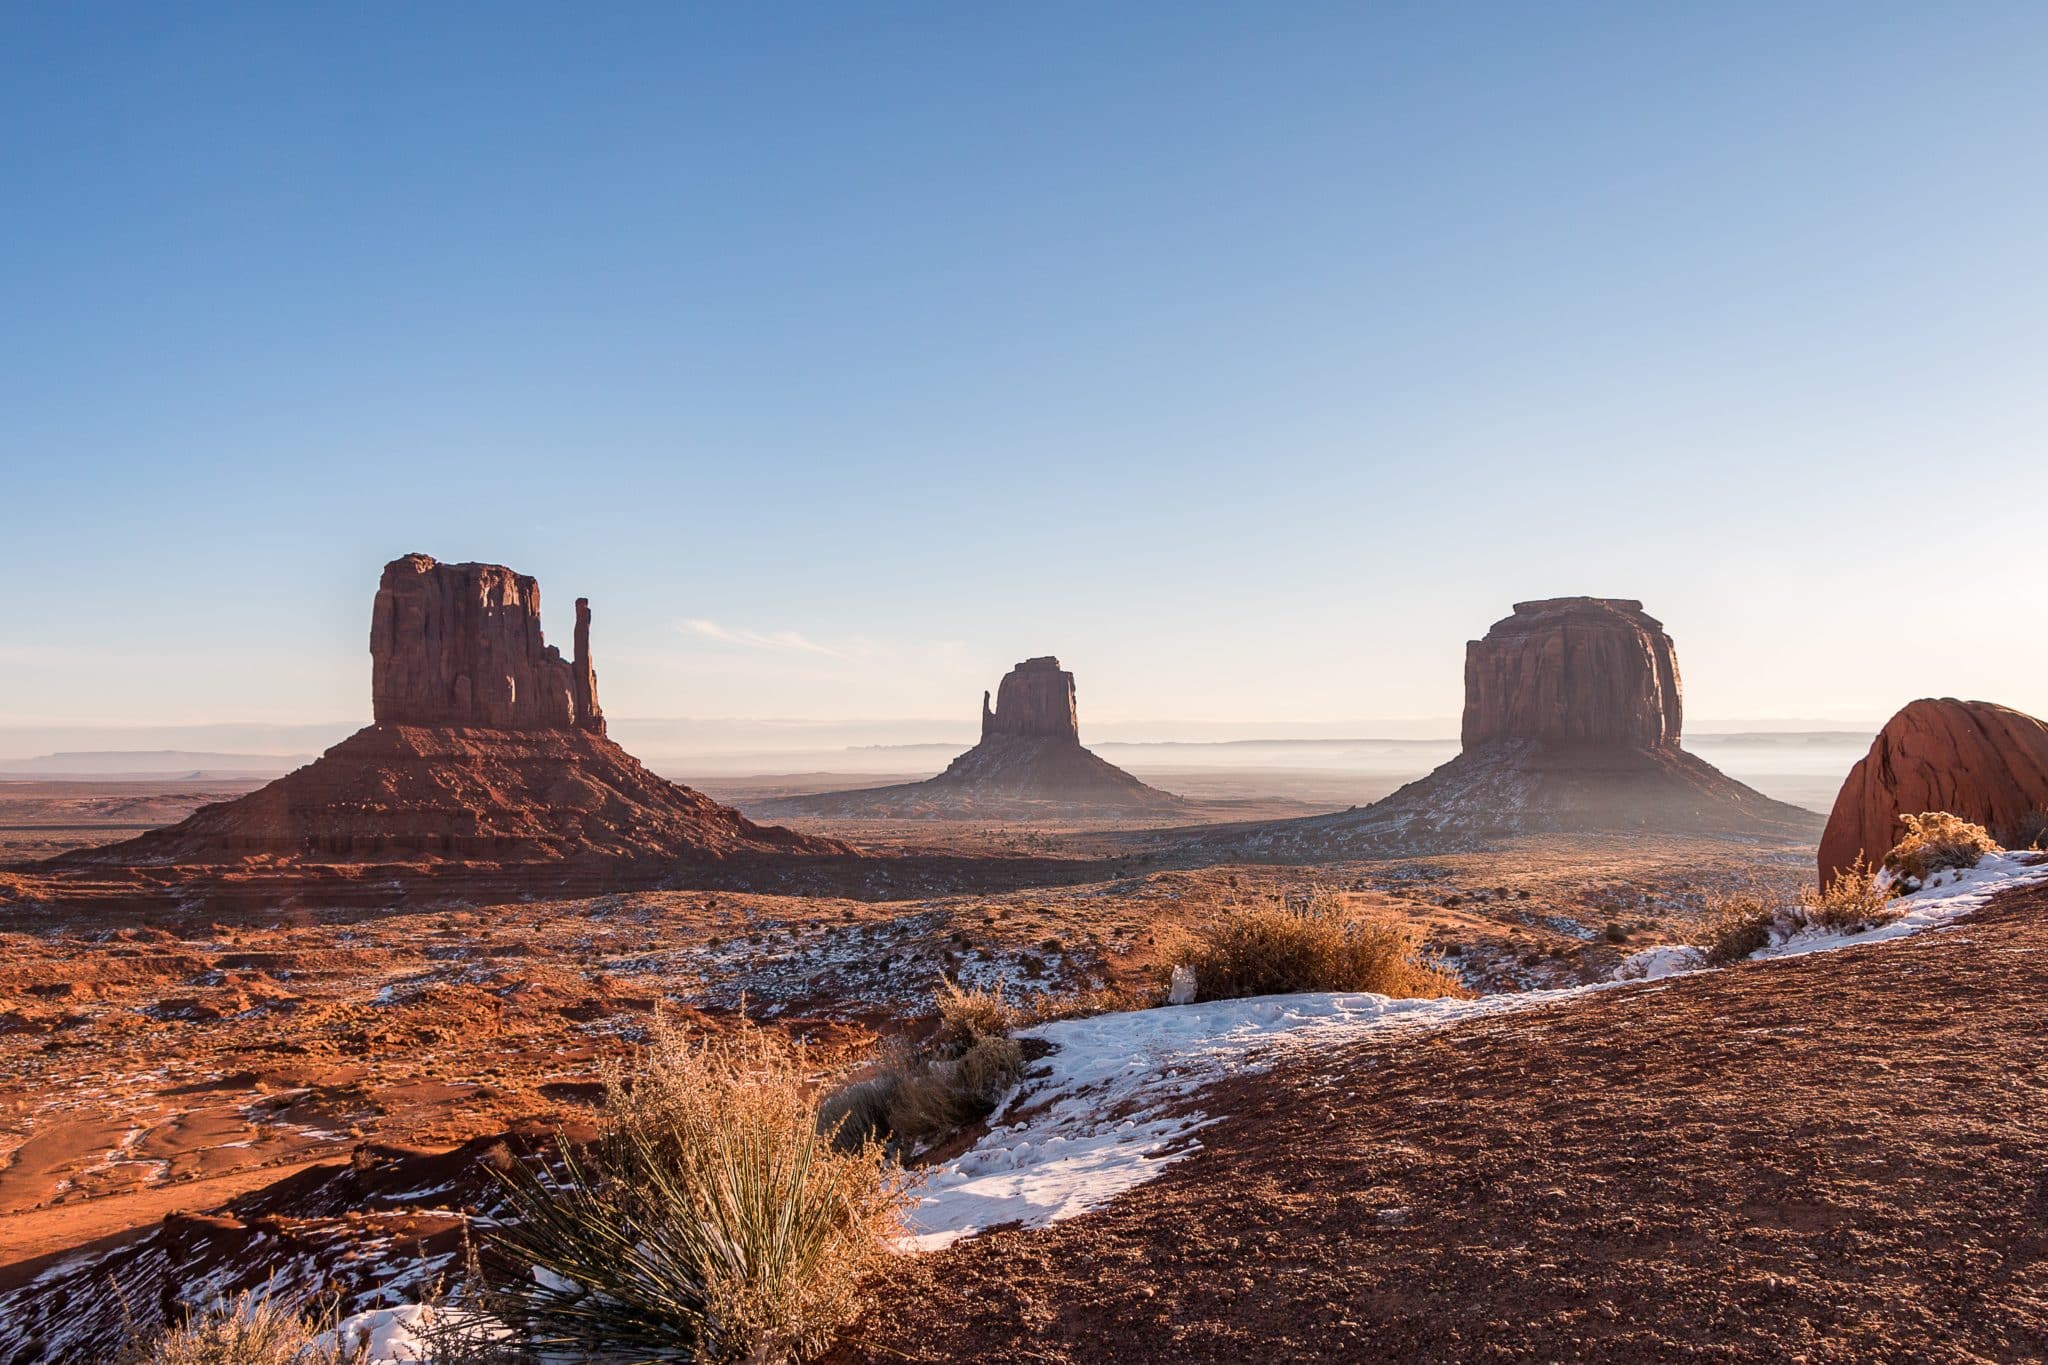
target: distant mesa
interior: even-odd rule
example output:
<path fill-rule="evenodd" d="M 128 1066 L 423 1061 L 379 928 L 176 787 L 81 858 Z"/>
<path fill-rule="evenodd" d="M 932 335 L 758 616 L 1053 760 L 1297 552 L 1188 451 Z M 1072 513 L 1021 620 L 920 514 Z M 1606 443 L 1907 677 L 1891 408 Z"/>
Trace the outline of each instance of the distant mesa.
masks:
<path fill-rule="evenodd" d="M 1008 818 L 1033 816 L 1169 813 L 1188 807 L 1182 798 L 1149 786 L 1081 746 L 1074 674 L 1061 668 L 1057 657 L 1043 656 L 1020 661 L 1001 681 L 992 698 L 983 693 L 980 743 L 957 757 L 942 774 L 922 782 L 787 798 L 763 806 L 777 816 L 798 815 L 832 818 L 940 818 L 981 815 Z"/>
<path fill-rule="evenodd" d="M 1818 872 L 1823 885 L 1860 858 L 1875 866 L 1903 833 L 1900 816 L 1942 810 L 1983 826 L 2008 846 L 2032 843 L 2048 810 L 2048 722 L 1994 703 L 1942 698 L 1913 700 L 1890 719 L 1849 774 L 1834 804 L 1818 849 Z"/>
<path fill-rule="evenodd" d="M 54 865 L 73 867 L 407 865 L 494 867 L 537 864 L 714 862 L 759 856 L 848 854 L 848 845 L 757 824 L 700 793 L 658 777 L 606 737 L 591 658 L 589 603 L 577 600 L 573 658 L 566 659 L 542 637 L 537 581 L 496 564 L 443 564 L 417 553 L 387 564 L 375 598 L 370 638 L 374 724 L 345 739 L 313 762 L 239 799 L 202 808 L 183 822 L 124 842 L 64 855 Z"/>
<path fill-rule="evenodd" d="M 1442 845 L 1541 832 L 1658 832 L 1809 837 L 1820 821 L 1813 813 L 1767 798 L 1681 748 L 1682 686 L 1672 639 L 1638 601 L 1579 596 L 1523 602 L 1467 647 L 1461 754 L 1431 773 L 1360 810 L 1260 827 L 1236 838 L 1255 847 L 1304 854 Z"/>

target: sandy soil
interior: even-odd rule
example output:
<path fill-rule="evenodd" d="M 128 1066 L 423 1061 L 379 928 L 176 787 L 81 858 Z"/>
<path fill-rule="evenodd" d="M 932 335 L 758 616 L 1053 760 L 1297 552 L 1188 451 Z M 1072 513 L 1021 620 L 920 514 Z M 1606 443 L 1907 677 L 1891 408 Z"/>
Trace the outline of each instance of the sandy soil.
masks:
<path fill-rule="evenodd" d="M 75 849 L 114 842 L 185 818 L 201 805 L 231 799 L 263 785 L 259 778 L 232 780 L 179 780 L 93 781 L 0 779 L 0 864 L 50 857 Z"/>
<path fill-rule="evenodd" d="M 1000 1232 L 899 1265 L 880 1302 L 843 1347 L 841 1360 L 1905 1360 L 2040 1360 L 2048 1350 L 2048 1051 L 2048 889 L 2013 894 L 1946 932 L 1621 990 L 1411 1040 L 1389 1039 L 1227 1084 L 1203 1097 L 1203 1108 L 1231 1116 L 1203 1133 L 1204 1150 L 1100 1211 L 1044 1230 Z"/>
<path fill-rule="evenodd" d="M 1805 874 L 1808 849 L 1591 839 L 1542 842 L 1491 854 L 1311 867 L 1158 870 L 1074 886 L 878 903 L 716 892 L 645 892 L 456 910 L 215 915 L 205 906 L 146 928 L 110 930 L 94 917 L 13 911 L 0 934 L 0 1265 L 49 1248 L 52 1210 L 73 1210 L 80 1237 L 207 1205 L 202 1183 L 345 1154 L 362 1141 L 434 1148 L 501 1131 L 521 1119 L 559 1120 L 585 1113 L 601 1058 L 630 1046 L 657 1005 L 714 1024 L 739 1009 L 814 1039 L 824 1064 L 859 1057 L 884 1033 L 919 1028 L 941 975 L 1022 992 L 1153 982 L 1167 934 L 1235 899 L 1336 887 L 1366 911 L 1414 923 L 1477 988 L 1510 989 L 1602 979 L 1628 950 L 1688 936 L 1708 889 L 1758 878 L 1788 883 Z"/>

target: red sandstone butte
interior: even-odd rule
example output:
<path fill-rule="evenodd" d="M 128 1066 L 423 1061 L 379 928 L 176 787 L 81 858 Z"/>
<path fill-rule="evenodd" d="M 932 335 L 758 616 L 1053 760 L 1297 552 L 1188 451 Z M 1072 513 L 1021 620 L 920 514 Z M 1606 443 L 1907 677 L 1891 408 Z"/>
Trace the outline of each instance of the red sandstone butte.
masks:
<path fill-rule="evenodd" d="M 1572 597 L 1516 603 L 1512 615 L 1494 624 L 1484 638 L 1467 644 L 1462 742 L 1467 750 L 1501 740 L 1531 740 L 1551 744 L 1646 749 L 1678 746 L 1682 725 L 1681 684 L 1672 640 L 1637 600 Z"/>
<path fill-rule="evenodd" d="M 1852 768 L 1832 808 L 1819 848 L 1818 871 L 1823 886 L 1860 857 L 1874 866 L 1898 840 L 1901 815 L 1943 810 L 1984 826 L 2004 842 L 2016 839 L 2048 808 L 2048 722 L 1993 703 L 1942 698 L 1914 700 L 1892 717 L 1876 737 L 1867 755 Z"/>
<path fill-rule="evenodd" d="M 776 813 L 839 818 L 940 818 L 966 815 L 1013 816 L 1076 814 L 1172 813 L 1186 807 L 1182 797 L 1151 787 L 1080 744 L 1075 679 L 1052 655 L 1019 662 L 998 684 L 992 709 L 989 694 L 984 691 L 980 742 L 956 758 L 943 773 L 922 782 L 788 798 L 763 807 Z"/>
<path fill-rule="evenodd" d="M 336 745 L 316 761 L 242 798 L 203 807 L 183 822 L 115 845 L 67 854 L 56 863 L 74 867 L 200 866 L 286 868 L 349 865 L 461 866 L 478 870 L 540 864 L 684 864 L 788 854 L 847 855 L 847 844 L 757 823 L 704 795 L 652 773 L 605 735 L 590 653 L 590 609 L 577 600 L 574 658 L 566 660 L 542 636 L 537 582 L 500 565 L 440 563 L 415 553 L 387 564 L 374 602 L 370 639 L 374 723 Z"/>

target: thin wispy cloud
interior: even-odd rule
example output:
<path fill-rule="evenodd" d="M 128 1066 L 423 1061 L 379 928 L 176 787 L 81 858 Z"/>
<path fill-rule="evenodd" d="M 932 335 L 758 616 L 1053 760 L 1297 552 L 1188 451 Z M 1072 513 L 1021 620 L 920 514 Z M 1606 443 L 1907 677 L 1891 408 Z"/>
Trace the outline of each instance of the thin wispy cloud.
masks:
<path fill-rule="evenodd" d="M 763 632 L 745 628 L 729 627 L 708 619 L 692 618 L 682 624 L 687 631 L 701 637 L 747 648 L 774 651 L 807 653 L 837 657 L 845 657 L 840 650 L 811 640 L 795 631 L 781 631 Z"/>

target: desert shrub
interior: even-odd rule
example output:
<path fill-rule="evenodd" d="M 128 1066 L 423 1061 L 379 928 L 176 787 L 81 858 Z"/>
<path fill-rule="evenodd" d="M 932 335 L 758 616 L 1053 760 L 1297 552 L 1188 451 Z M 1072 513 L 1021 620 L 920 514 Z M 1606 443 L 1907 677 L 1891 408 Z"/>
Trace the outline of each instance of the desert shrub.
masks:
<path fill-rule="evenodd" d="M 1881 867 L 1897 876 L 1922 881 L 1935 872 L 1975 867 L 1984 854 L 2004 851 L 1983 827 L 1944 811 L 1901 816 L 1907 834 L 1885 854 Z"/>
<path fill-rule="evenodd" d="M 964 987 L 950 979 L 942 978 L 934 1003 L 940 1026 L 937 1042 L 940 1047 L 963 1050 L 984 1037 L 1005 1037 L 1023 1022 L 1023 1012 L 1009 1002 L 1000 986 L 994 989 Z"/>
<path fill-rule="evenodd" d="M 1727 965 L 1746 958 L 1769 944 L 1779 916 L 1776 907 L 1762 894 L 1752 891 L 1709 894 L 1704 924 L 1705 942 L 1702 946 L 1707 962 L 1717 966 Z"/>
<path fill-rule="evenodd" d="M 1021 1077 L 1024 1059 L 1021 1045 L 1009 1035 L 1014 1030 L 1040 1021 L 1031 1007 L 1010 1004 L 1002 990 L 965 987 L 943 978 L 934 1003 L 940 1026 L 928 1044 L 919 1048 L 899 1040 L 886 1047 L 875 1063 L 830 1094 L 820 1108 L 821 1123 L 842 1150 L 873 1142 L 890 1143 L 900 1151 L 913 1150 L 986 1117 Z"/>
<path fill-rule="evenodd" d="M 1335 894 L 1317 893 L 1299 908 L 1272 901 L 1230 906 L 1220 919 L 1191 931 L 1169 956 L 1169 962 L 1193 969 L 1199 1001 L 1310 991 L 1374 992 L 1399 997 L 1461 996 L 1469 993 L 1438 955 L 1422 948 L 1417 931 L 1389 920 L 1357 917 Z"/>
<path fill-rule="evenodd" d="M 152 1333 L 135 1333 L 120 1359 L 123 1365 L 359 1365 L 365 1354 L 320 1339 L 333 1325 L 327 1318 L 298 1310 L 269 1295 L 247 1291 L 233 1300 L 188 1315 L 183 1322 Z"/>
<path fill-rule="evenodd" d="M 1889 906 L 1892 897 L 1860 855 L 1852 866 L 1836 875 L 1824 890 L 1805 889 L 1800 895 L 1800 917 L 1806 926 L 1838 932 L 1857 932 L 1889 922 L 1898 916 Z"/>
<path fill-rule="evenodd" d="M 562 1142 L 540 1172 L 518 1164 L 502 1180 L 512 1216 L 491 1236 L 497 1259 L 512 1269 L 490 1306 L 541 1351 L 619 1353 L 634 1359 L 685 1352 L 707 1360 L 802 1359 L 819 1352 L 857 1309 L 860 1286 L 900 1233 L 907 1190 L 871 1143 L 838 1151 L 823 1131 L 802 1048 L 744 1021 L 729 1035 L 698 1037 L 660 1020 L 635 1070 L 608 1072 L 601 1139 L 587 1152 Z"/>

